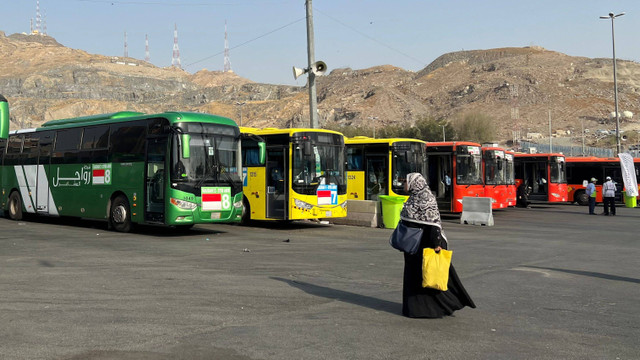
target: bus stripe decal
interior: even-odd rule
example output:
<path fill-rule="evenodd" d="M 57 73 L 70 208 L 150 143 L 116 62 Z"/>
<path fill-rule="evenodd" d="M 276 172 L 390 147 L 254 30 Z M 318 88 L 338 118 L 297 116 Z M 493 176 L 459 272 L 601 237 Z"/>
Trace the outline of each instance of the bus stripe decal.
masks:
<path fill-rule="evenodd" d="M 35 213 L 35 211 L 31 197 L 29 195 L 28 185 L 25 178 L 25 174 L 24 170 L 22 166 L 14 166 L 15 171 L 17 180 L 18 180 L 19 190 L 21 194 L 22 200 L 24 203 L 25 208 L 28 213 Z"/>

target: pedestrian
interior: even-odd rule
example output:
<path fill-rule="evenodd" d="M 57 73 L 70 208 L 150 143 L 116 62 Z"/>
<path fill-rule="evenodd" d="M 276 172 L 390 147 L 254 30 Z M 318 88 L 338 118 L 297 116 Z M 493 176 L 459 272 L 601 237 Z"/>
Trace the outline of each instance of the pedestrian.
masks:
<path fill-rule="evenodd" d="M 590 182 L 587 186 L 585 192 L 588 197 L 589 201 L 589 214 L 592 215 L 596 215 L 595 213 L 596 197 L 596 189 L 595 184 L 597 181 L 597 179 L 592 177 Z"/>
<path fill-rule="evenodd" d="M 420 250 L 414 255 L 404 253 L 405 263 L 403 281 L 403 303 L 402 312 L 404 316 L 415 318 L 440 318 L 446 315 L 450 315 L 455 311 L 467 306 L 475 308 L 475 304 L 465 290 L 452 264 L 449 269 L 448 290 L 444 291 L 422 287 L 422 273 L 423 249 L 427 247 L 438 251 L 449 248 L 446 236 L 442 230 L 440 215 L 435 197 L 430 190 L 424 177 L 418 173 L 409 173 L 405 185 L 405 189 L 410 195 L 401 212 L 401 220 L 406 226 L 423 228 L 423 233 L 420 244 Z"/>
<path fill-rule="evenodd" d="M 516 206 L 518 207 L 525 208 L 529 208 L 530 206 L 529 196 L 531 192 L 531 187 L 526 185 L 523 181 L 517 189 L 517 199 Z"/>
<path fill-rule="evenodd" d="M 602 192 L 603 196 L 604 210 L 604 215 L 607 216 L 611 215 L 614 216 L 616 215 L 615 200 L 616 186 L 609 175 L 608 177 L 607 175 L 605 183 L 603 183 Z"/>

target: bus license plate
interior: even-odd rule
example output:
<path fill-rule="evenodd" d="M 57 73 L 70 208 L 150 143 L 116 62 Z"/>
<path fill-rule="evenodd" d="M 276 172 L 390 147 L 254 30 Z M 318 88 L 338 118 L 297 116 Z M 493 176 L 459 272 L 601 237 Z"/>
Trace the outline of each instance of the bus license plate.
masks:
<path fill-rule="evenodd" d="M 326 211 L 325 213 L 325 217 L 331 217 L 332 215 L 332 211 Z"/>
<path fill-rule="evenodd" d="M 215 212 L 211 213 L 211 218 L 212 220 L 216 220 L 221 218 L 221 213 L 219 212 Z"/>

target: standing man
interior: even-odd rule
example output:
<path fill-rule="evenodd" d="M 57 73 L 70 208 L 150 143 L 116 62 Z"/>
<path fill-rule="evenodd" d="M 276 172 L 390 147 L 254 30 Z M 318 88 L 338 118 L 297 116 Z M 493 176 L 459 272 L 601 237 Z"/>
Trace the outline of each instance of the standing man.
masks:
<path fill-rule="evenodd" d="M 587 185 L 585 193 L 589 198 L 589 214 L 592 215 L 597 215 L 595 214 L 596 194 L 596 189 L 595 184 L 597 181 L 597 179 L 592 177 L 591 182 Z"/>
<path fill-rule="evenodd" d="M 447 171 L 445 174 L 444 180 L 445 186 L 445 196 L 447 199 L 450 195 L 451 185 L 451 180 L 450 173 Z"/>
<path fill-rule="evenodd" d="M 615 200 L 616 185 L 615 185 L 610 176 L 607 176 L 604 184 L 603 185 L 603 191 L 602 189 L 603 194 L 604 210 L 604 215 L 607 216 L 611 215 L 614 216 L 616 215 Z"/>

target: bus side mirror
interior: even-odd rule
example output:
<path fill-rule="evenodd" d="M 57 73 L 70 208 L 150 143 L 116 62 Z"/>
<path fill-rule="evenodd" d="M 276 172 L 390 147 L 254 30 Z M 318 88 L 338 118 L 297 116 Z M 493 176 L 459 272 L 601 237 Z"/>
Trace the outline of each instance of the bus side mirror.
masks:
<path fill-rule="evenodd" d="M 266 161 L 266 144 L 264 141 L 260 141 L 259 143 L 258 141 L 259 155 L 259 161 L 260 165 L 264 165 Z"/>
<path fill-rule="evenodd" d="M 498 161 L 497 166 L 498 170 L 502 170 L 503 166 L 503 165 L 502 161 Z"/>
<path fill-rule="evenodd" d="M 311 156 L 313 153 L 312 145 L 310 141 L 305 141 L 303 144 L 303 151 L 305 156 Z"/>
<path fill-rule="evenodd" d="M 182 146 L 182 158 L 186 159 L 190 158 L 190 140 L 191 136 L 188 134 L 181 134 Z"/>

